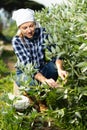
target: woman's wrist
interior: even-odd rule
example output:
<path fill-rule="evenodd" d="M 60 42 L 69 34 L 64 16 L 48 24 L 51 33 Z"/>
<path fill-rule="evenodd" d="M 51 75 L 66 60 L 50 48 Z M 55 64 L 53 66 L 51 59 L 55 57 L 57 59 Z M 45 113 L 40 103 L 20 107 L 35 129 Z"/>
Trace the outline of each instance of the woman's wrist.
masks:
<path fill-rule="evenodd" d="M 63 65 L 62 60 L 56 60 L 56 66 L 58 71 L 61 71 L 63 67 L 62 65 L 62 63 Z"/>
<path fill-rule="evenodd" d="M 47 78 L 42 75 L 41 73 L 37 73 L 35 76 L 35 79 L 43 83 L 43 84 L 47 84 L 46 83 Z"/>
<path fill-rule="evenodd" d="M 47 84 L 47 78 L 43 78 L 45 79 L 41 82 L 44 84 Z"/>

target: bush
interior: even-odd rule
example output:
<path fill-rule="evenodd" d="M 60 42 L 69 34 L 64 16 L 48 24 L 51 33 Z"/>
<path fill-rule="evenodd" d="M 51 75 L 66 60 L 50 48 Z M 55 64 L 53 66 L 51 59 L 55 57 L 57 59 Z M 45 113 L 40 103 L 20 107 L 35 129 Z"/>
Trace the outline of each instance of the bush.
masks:
<path fill-rule="evenodd" d="M 66 5 L 58 6 L 53 6 L 53 8 L 49 9 L 50 8 L 44 9 L 40 12 L 36 12 L 36 18 L 41 24 L 41 26 L 44 26 L 49 34 L 52 35 L 49 37 L 49 41 L 46 41 L 46 45 L 48 46 L 51 44 L 57 46 L 55 47 L 52 46 L 51 51 L 52 49 L 52 53 L 48 52 L 48 50 L 46 51 L 46 55 L 47 59 L 51 59 L 54 55 L 54 58 L 56 55 L 59 59 L 61 57 L 64 61 L 64 67 L 69 73 L 69 78 L 68 83 L 72 88 L 76 86 L 78 87 L 87 85 L 87 45 L 87 23 L 87 17 L 86 13 L 87 9 L 85 8 L 87 3 L 87 1 L 85 0 L 84 1 L 80 0 L 75 1 L 71 2 L 71 5 L 69 6 L 64 6 Z"/>

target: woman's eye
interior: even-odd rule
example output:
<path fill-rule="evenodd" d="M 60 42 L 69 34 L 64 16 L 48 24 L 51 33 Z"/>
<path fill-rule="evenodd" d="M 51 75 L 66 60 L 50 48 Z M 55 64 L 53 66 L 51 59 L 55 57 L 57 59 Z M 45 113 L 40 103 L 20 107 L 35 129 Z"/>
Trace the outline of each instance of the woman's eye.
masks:
<path fill-rule="evenodd" d="M 23 27 L 24 30 L 28 29 L 26 28 L 28 27 Z"/>
<path fill-rule="evenodd" d="M 24 30 L 25 30 L 29 28 L 31 29 L 35 26 L 33 25 L 28 25 L 30 26 L 25 26 L 21 28 Z"/>
<path fill-rule="evenodd" d="M 33 25 L 29 26 L 31 27 L 35 26 Z"/>

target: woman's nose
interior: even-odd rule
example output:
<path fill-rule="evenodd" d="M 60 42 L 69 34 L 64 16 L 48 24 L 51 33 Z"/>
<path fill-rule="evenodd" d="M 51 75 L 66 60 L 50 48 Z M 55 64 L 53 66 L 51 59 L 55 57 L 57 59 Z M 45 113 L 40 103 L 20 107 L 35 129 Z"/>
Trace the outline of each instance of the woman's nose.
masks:
<path fill-rule="evenodd" d="M 27 27 L 27 30 L 30 31 L 31 31 L 30 27 Z"/>

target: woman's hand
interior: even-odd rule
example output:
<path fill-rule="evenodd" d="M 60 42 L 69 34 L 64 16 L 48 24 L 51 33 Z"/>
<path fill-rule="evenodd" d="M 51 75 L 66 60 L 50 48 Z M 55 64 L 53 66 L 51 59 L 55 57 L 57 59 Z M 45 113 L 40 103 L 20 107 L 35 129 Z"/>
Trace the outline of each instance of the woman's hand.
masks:
<path fill-rule="evenodd" d="M 57 61 L 56 59 L 56 64 L 58 72 L 58 75 L 62 78 L 60 79 L 65 80 L 67 78 L 68 74 L 68 72 L 64 70 L 63 69 L 62 63 L 63 64 L 62 62 L 64 61 L 58 59 Z"/>
<path fill-rule="evenodd" d="M 58 75 L 62 78 L 60 79 L 65 80 L 68 75 L 68 72 L 61 69 L 58 69 Z"/>
<path fill-rule="evenodd" d="M 36 79 L 44 84 L 48 84 L 51 88 L 57 88 L 59 86 L 56 81 L 52 79 L 53 78 L 48 79 L 41 74 L 42 73 L 38 73 L 35 75 L 35 79 Z"/>
<path fill-rule="evenodd" d="M 57 88 L 58 86 L 57 82 L 51 78 L 50 79 L 46 79 L 45 82 L 46 83 L 51 87 L 53 88 Z"/>

